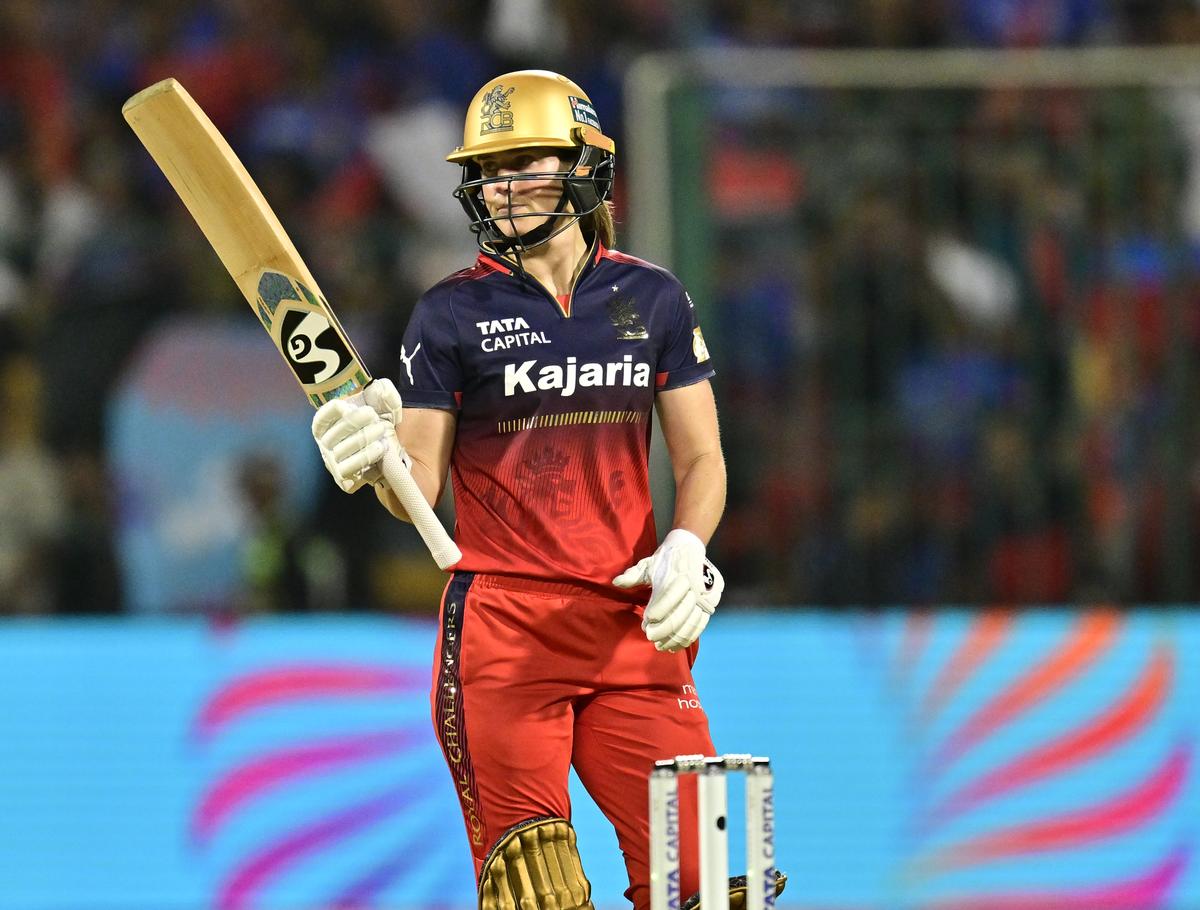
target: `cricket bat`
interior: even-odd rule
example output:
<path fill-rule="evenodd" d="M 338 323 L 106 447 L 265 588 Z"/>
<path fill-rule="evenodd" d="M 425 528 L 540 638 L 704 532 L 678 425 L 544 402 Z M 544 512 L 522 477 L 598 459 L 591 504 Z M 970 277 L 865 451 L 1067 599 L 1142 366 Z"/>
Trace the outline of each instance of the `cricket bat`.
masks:
<path fill-rule="evenodd" d="M 138 92 L 124 104 L 121 112 L 184 203 L 297 378 L 314 408 L 330 400 L 357 394 L 373 380 L 288 235 L 244 166 L 201 108 L 177 80 L 168 78 Z M 393 447 L 381 463 L 384 478 L 396 494 L 441 569 L 448 569 L 462 557 Z"/>

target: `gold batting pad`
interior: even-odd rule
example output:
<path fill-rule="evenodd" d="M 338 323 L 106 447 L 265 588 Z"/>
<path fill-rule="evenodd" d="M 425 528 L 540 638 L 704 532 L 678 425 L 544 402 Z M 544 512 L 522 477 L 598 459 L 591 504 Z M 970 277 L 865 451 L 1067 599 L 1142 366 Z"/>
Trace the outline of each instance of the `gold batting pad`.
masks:
<path fill-rule="evenodd" d="M 479 910 L 593 910 L 590 885 L 584 874 L 576 843 L 576 834 L 570 822 L 563 818 L 550 817 L 527 821 L 508 830 L 492 849 L 483 867 L 480 879 Z"/>
<path fill-rule="evenodd" d="M 729 910 L 744 910 L 746 901 L 747 881 L 745 876 L 730 877 L 729 884 Z M 777 897 L 785 890 L 787 880 L 787 874 L 776 869 L 775 893 Z M 681 910 L 698 910 L 701 906 L 699 895 L 695 894 L 682 904 Z"/>

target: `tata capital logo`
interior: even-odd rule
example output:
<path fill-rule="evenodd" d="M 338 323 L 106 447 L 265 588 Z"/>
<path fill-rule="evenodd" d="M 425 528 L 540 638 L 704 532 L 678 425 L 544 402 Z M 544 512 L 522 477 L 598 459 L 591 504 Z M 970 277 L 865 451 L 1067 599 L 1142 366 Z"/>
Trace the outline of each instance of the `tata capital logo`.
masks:
<path fill-rule="evenodd" d="M 680 861 L 679 797 L 677 789 L 666 800 L 666 856 L 668 871 L 666 883 L 667 889 L 667 903 L 669 908 L 679 908 L 681 899 Z"/>
<path fill-rule="evenodd" d="M 484 352 L 489 352 L 538 344 L 549 344 L 550 340 L 544 332 L 531 330 L 529 324 L 521 317 L 510 317 L 498 319 L 483 320 L 475 323 L 483 338 L 481 347 Z"/>
<path fill-rule="evenodd" d="M 767 789 L 763 796 L 761 818 L 761 847 L 762 873 L 763 877 L 758 886 L 765 898 L 770 898 L 765 905 L 773 907 L 776 884 L 775 855 L 775 810 L 773 789 Z M 753 887 L 752 882 L 747 885 Z"/>

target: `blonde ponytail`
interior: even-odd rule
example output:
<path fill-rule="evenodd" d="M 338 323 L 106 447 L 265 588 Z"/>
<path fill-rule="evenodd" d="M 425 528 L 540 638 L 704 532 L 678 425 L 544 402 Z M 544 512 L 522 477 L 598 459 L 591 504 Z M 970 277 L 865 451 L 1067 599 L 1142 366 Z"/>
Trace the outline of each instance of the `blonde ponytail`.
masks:
<path fill-rule="evenodd" d="M 586 235 L 599 238 L 600 243 L 607 249 L 614 249 L 616 240 L 615 233 L 615 224 L 611 202 L 604 202 L 581 220 L 581 227 Z"/>

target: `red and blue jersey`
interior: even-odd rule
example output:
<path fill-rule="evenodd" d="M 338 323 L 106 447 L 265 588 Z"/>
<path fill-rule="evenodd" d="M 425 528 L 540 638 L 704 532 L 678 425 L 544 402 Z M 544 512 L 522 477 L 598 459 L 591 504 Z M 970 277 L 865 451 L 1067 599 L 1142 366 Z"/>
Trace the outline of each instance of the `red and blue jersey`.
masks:
<path fill-rule="evenodd" d="M 455 538 L 464 555 L 457 570 L 581 586 L 622 597 L 610 580 L 657 545 L 648 480 L 648 450 L 655 393 L 705 380 L 714 373 L 690 298 L 668 270 L 596 244 L 568 297 L 557 301 L 540 283 L 483 254 L 475 265 L 436 284 L 418 302 L 404 336 L 398 384 L 406 407 L 456 410 L 458 427 L 450 465 L 457 520 Z"/>

